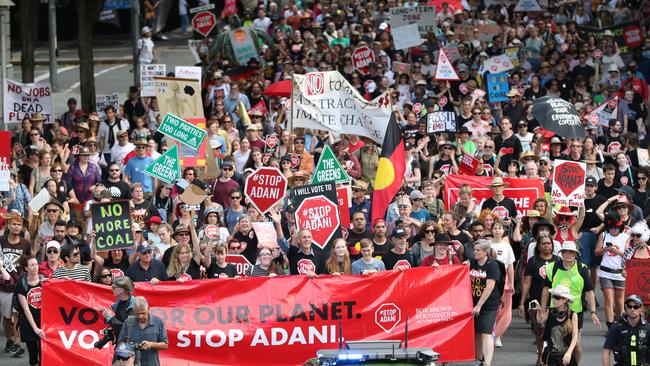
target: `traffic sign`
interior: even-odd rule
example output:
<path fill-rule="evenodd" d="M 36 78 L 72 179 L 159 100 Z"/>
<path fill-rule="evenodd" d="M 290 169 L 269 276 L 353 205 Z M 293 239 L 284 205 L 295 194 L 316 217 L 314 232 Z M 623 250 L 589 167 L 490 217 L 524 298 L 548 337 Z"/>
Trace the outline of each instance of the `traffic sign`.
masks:
<path fill-rule="evenodd" d="M 204 230 L 205 235 L 210 239 L 218 239 L 219 237 L 219 228 L 215 225 L 209 224 L 208 226 L 207 224 Z"/>
<path fill-rule="evenodd" d="M 212 11 L 208 10 L 203 10 L 205 11 L 200 11 L 195 14 L 192 19 L 192 26 L 195 31 L 204 37 L 208 37 L 217 24 L 217 20 L 215 15 Z"/>
<path fill-rule="evenodd" d="M 145 173 L 165 182 L 171 184 L 175 184 L 176 180 L 181 178 L 178 151 L 178 145 L 175 144 L 159 157 L 151 162 L 150 164 L 145 167 L 144 172 Z"/>
<path fill-rule="evenodd" d="M 325 145 L 323 149 L 311 182 L 313 184 L 318 184 L 326 182 L 334 181 L 338 183 L 348 181 L 350 180 L 350 178 L 342 167 L 329 145 Z"/>
<path fill-rule="evenodd" d="M 599 49 L 595 49 L 592 53 L 592 57 L 597 61 L 598 61 L 599 63 L 603 56 L 603 52 Z"/>
<path fill-rule="evenodd" d="M 226 257 L 226 261 L 227 263 L 235 265 L 237 272 L 239 276 L 245 276 L 246 274 L 252 266 L 250 262 L 245 256 L 238 254 L 228 254 Z"/>
<path fill-rule="evenodd" d="M 354 50 L 352 55 L 352 59 L 353 67 L 366 76 L 369 70 L 369 65 L 375 61 L 375 56 L 373 51 L 367 46 L 361 46 Z"/>
<path fill-rule="evenodd" d="M 246 178 L 245 195 L 259 212 L 263 214 L 267 213 L 269 209 L 283 199 L 286 193 L 288 183 L 286 177 L 276 168 L 262 166 Z"/>
<path fill-rule="evenodd" d="M 327 244 L 340 227 L 340 222 L 337 204 L 324 196 L 313 196 L 304 199 L 297 208 L 295 214 L 296 222 L 298 229 L 306 229 L 311 231 L 313 243 L 323 250 Z"/>
<path fill-rule="evenodd" d="M 375 312 L 375 323 L 383 330 L 387 333 L 390 333 L 397 324 L 401 321 L 401 310 L 398 306 L 393 303 L 385 303 L 380 306 Z"/>
<path fill-rule="evenodd" d="M 164 117 L 162 122 L 158 130 L 165 135 L 174 139 L 193 149 L 198 150 L 206 136 L 207 132 L 176 116 L 168 112 Z"/>

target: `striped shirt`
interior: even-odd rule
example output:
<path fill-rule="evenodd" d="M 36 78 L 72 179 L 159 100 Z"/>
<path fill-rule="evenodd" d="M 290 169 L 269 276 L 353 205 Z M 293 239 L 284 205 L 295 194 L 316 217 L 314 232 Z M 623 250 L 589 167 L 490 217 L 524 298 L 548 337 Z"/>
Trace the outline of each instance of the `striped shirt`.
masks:
<path fill-rule="evenodd" d="M 82 281 L 86 281 L 91 282 L 91 276 L 88 267 L 79 264 L 74 267 L 75 268 L 69 269 L 63 266 L 58 268 L 54 271 L 53 278 L 66 279 L 77 280 Z"/>

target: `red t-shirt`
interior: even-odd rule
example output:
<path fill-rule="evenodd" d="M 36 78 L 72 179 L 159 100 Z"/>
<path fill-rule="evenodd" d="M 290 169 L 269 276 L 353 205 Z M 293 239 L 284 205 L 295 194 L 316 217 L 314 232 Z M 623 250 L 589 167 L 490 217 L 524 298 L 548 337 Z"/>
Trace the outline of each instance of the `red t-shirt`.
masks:
<path fill-rule="evenodd" d="M 460 263 L 457 257 L 458 256 L 448 256 L 447 258 L 440 260 L 435 258 L 435 254 L 434 254 L 424 258 L 420 266 L 422 267 L 426 267 L 431 266 L 435 263 L 439 265 L 443 265 L 458 264 Z"/>

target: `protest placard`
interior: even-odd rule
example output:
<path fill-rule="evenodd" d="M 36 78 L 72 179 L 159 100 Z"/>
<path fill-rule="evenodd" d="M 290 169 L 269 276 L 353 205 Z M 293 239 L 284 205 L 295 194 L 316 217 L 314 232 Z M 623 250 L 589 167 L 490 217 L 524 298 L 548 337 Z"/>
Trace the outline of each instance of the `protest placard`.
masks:
<path fill-rule="evenodd" d="M 504 55 L 495 56 L 490 58 L 486 60 L 482 66 L 479 71 L 480 74 L 487 72 L 494 74 L 508 71 L 514 68 L 514 67 L 510 59 L 507 55 L 503 54 Z"/>
<path fill-rule="evenodd" d="M 355 49 L 352 55 L 352 60 L 354 68 L 360 72 L 365 76 L 368 72 L 370 64 L 375 62 L 375 56 L 373 52 L 370 47 L 364 45 Z"/>
<path fill-rule="evenodd" d="M 427 114 L 427 134 L 432 134 L 440 132 L 456 132 L 456 116 L 455 112 L 451 111 L 438 111 Z"/>
<path fill-rule="evenodd" d="M 459 173 L 467 175 L 474 176 L 478 167 L 479 160 L 471 155 L 464 153 L 461 159 L 459 166 Z"/>
<path fill-rule="evenodd" d="M 11 140 L 11 131 L 0 131 L 0 191 L 6 192 L 10 190 L 10 186 L 9 182 L 10 178 L 11 162 L 11 151 L 12 147 Z"/>
<path fill-rule="evenodd" d="M 521 47 L 519 46 L 510 46 L 512 47 L 508 47 L 504 48 L 504 54 L 509 58 L 511 62 L 513 67 L 516 68 L 521 67 Z"/>
<path fill-rule="evenodd" d="M 488 98 L 491 103 L 508 101 L 510 99 L 505 95 L 509 92 L 508 73 L 495 73 L 497 74 L 488 73 L 487 76 L 488 94 Z"/>
<path fill-rule="evenodd" d="M 191 79 L 198 80 L 201 86 L 202 75 L 202 71 L 201 67 L 197 66 L 175 66 L 175 70 L 174 75 L 176 78 Z"/>
<path fill-rule="evenodd" d="M 626 276 L 625 289 L 626 296 L 634 294 L 640 296 L 644 304 L 646 305 L 650 304 L 650 259 L 643 258 L 633 258 L 625 261 Z"/>
<path fill-rule="evenodd" d="M 542 12 L 543 10 L 536 0 L 519 0 L 514 10 L 516 12 Z"/>
<path fill-rule="evenodd" d="M 30 200 L 28 204 L 31 210 L 35 212 L 37 212 L 51 200 L 51 197 L 49 193 L 46 188 L 42 188 L 37 195 L 32 198 L 32 200 Z"/>
<path fill-rule="evenodd" d="M 24 84 L 12 80 L 6 79 L 3 86 L 4 106 L 4 123 L 7 124 L 21 123 L 24 117 L 32 117 L 37 113 L 42 113 L 46 119 L 44 123 L 54 123 L 54 118 L 52 104 L 52 91 L 50 83 L 34 83 Z"/>
<path fill-rule="evenodd" d="M 434 77 L 434 79 L 439 80 L 460 80 L 450 60 L 444 51 L 439 51 L 437 61 Z"/>
<path fill-rule="evenodd" d="M 151 97 L 156 96 L 156 84 L 153 78 L 154 76 L 163 77 L 166 75 L 166 64 L 140 64 L 140 83 L 141 87 L 140 91 L 140 95 L 144 97 L 145 96 Z"/>
<path fill-rule="evenodd" d="M 411 65 L 409 64 L 396 61 L 392 61 L 392 69 L 393 73 L 397 75 L 400 74 L 407 74 L 409 73 L 411 69 Z"/>
<path fill-rule="evenodd" d="M 228 31 L 229 37 L 236 60 L 238 64 L 243 66 L 247 65 L 249 60 L 256 59 L 259 63 L 260 59 L 255 44 L 248 28 L 244 27 L 242 27 Z"/>
<path fill-rule="evenodd" d="M 584 163 L 557 159 L 553 161 L 553 180 L 551 192 L 551 203 L 574 207 L 584 207 L 585 192 L 586 164 Z"/>
<path fill-rule="evenodd" d="M 609 127 L 609 121 L 612 119 L 617 119 L 618 113 L 618 97 L 613 98 L 602 103 L 587 113 L 585 117 L 590 124 L 590 125 L 595 126 Z"/>
<path fill-rule="evenodd" d="M 396 50 L 404 50 L 412 47 L 416 47 L 420 45 L 422 40 L 418 31 L 417 24 L 411 24 L 402 26 L 393 28 L 392 27 L 391 32 Z"/>
<path fill-rule="evenodd" d="M 102 120 L 106 118 L 106 114 L 104 111 L 105 108 L 110 105 L 114 107 L 116 111 L 119 111 L 119 93 L 113 93 L 105 95 L 96 95 L 96 109 L 98 117 Z"/>
<path fill-rule="evenodd" d="M 389 22 L 392 29 L 406 25 L 413 24 L 417 24 L 418 28 L 418 32 L 424 35 L 428 34 L 430 32 L 435 32 L 437 23 L 435 6 L 419 6 L 415 7 L 394 7 L 389 9 Z"/>
<path fill-rule="evenodd" d="M 134 246 L 133 234 L 131 227 L 131 212 L 128 200 L 119 200 L 110 202 L 98 203 L 92 203 L 91 208 L 92 222 L 95 235 L 95 246 L 97 251 L 102 251 L 129 248 Z"/>

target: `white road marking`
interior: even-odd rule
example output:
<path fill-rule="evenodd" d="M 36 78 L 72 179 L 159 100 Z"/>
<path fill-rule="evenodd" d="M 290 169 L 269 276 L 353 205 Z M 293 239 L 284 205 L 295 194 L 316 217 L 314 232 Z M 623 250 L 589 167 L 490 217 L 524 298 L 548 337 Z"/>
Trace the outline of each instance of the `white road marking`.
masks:
<path fill-rule="evenodd" d="M 79 65 L 71 65 L 73 66 L 62 67 L 64 68 L 59 68 L 57 71 L 57 75 L 58 75 L 62 73 L 79 67 Z M 34 79 L 34 82 L 39 82 L 50 78 L 50 74 L 49 71 L 48 71 L 43 74 L 39 76 Z"/>
<path fill-rule="evenodd" d="M 96 78 L 101 75 L 112 71 L 126 66 L 129 64 L 118 64 L 118 65 L 111 67 L 101 71 L 95 73 L 94 76 Z M 76 89 L 80 87 L 80 81 L 75 83 L 66 90 L 64 92 L 69 93 Z"/>

